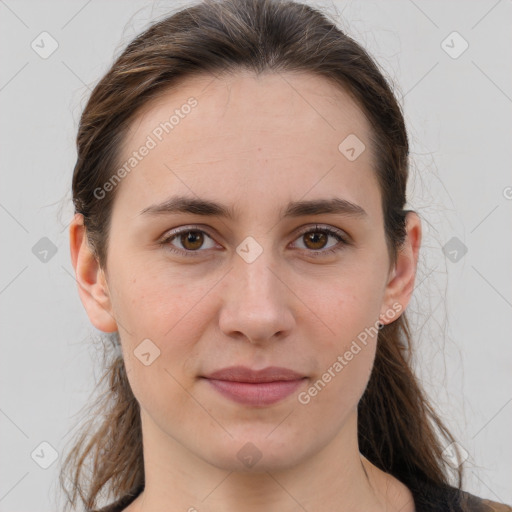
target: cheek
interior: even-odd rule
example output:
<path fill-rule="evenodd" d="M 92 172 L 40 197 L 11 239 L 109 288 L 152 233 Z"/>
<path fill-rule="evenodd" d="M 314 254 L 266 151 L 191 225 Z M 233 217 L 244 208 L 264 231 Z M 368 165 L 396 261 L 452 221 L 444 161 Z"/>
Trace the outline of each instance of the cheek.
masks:
<path fill-rule="evenodd" d="M 113 283 L 123 283 L 123 286 L 114 286 L 112 292 L 114 315 L 118 322 L 127 372 L 133 391 L 139 402 L 150 408 L 152 403 L 156 406 L 157 396 L 172 397 L 175 411 L 180 411 L 180 403 L 185 400 L 186 390 L 193 384 L 189 377 L 193 374 L 194 364 L 198 357 L 196 343 L 201 337 L 204 326 L 198 319 L 207 317 L 204 308 L 206 301 L 200 301 L 208 290 L 207 283 L 181 284 L 178 277 L 161 274 L 156 276 L 154 272 L 128 272 L 127 264 L 124 275 L 116 268 L 117 274 L 111 278 Z"/>
<path fill-rule="evenodd" d="M 111 277 L 114 312 L 122 324 L 120 328 L 127 369 L 134 393 L 142 403 L 156 404 L 156 397 L 162 395 L 172 397 L 172 403 L 177 404 L 186 399 L 184 390 L 192 386 L 191 376 L 201 356 L 200 349 L 204 332 L 216 318 L 214 314 L 222 297 L 213 289 L 219 278 L 217 274 L 188 276 L 168 269 L 146 265 L 119 258 L 120 264 Z M 380 309 L 380 298 L 375 286 L 374 269 L 364 264 L 361 269 L 342 270 L 334 281 L 331 275 L 296 278 L 294 289 L 301 301 L 296 301 L 296 329 L 301 338 L 310 342 L 303 347 L 310 354 L 315 366 L 315 377 L 321 381 L 315 386 L 318 400 L 311 390 L 311 404 L 334 403 L 338 412 L 355 406 L 367 383 L 373 362 L 375 347 L 375 341 L 368 329 L 375 325 Z M 149 353 L 160 352 L 150 366 L 146 366 L 136 357 L 137 347 L 147 338 L 157 346 L 156 350 L 149 345 Z"/>
<path fill-rule="evenodd" d="M 322 358 L 324 363 L 323 367 L 311 380 L 310 384 L 298 397 L 299 404 L 307 410 L 311 423 L 315 423 L 318 414 L 329 424 L 339 426 L 357 406 L 369 380 L 375 356 L 376 340 L 370 333 L 367 337 L 361 336 L 357 338 L 340 340 L 335 349 L 329 351 L 329 356 Z"/>
<path fill-rule="evenodd" d="M 135 396 L 141 405 L 152 417 L 171 418 L 175 421 L 187 421 L 185 414 L 190 407 L 190 395 L 192 391 L 195 363 L 200 355 L 196 344 L 204 326 L 197 320 L 202 311 L 203 304 L 199 299 L 203 294 L 199 289 L 189 293 L 180 292 L 176 287 L 166 286 L 161 280 L 137 279 L 125 295 L 128 299 L 120 304 L 120 312 L 126 323 L 122 335 L 122 344 L 129 381 Z"/>
<path fill-rule="evenodd" d="M 196 315 L 197 307 L 201 305 L 205 295 L 214 283 L 210 278 L 195 279 L 184 276 L 183 272 L 171 271 L 167 268 L 159 268 L 155 265 L 150 265 L 146 262 L 130 265 L 129 261 L 124 261 L 122 267 L 116 269 L 116 273 L 112 277 L 113 287 L 112 294 L 115 317 L 120 319 L 124 331 L 129 335 L 133 334 L 139 337 L 155 338 L 155 342 L 163 342 L 165 338 L 173 337 L 176 331 L 182 329 L 182 325 L 187 325 L 190 329 L 192 323 L 190 319 Z"/>
<path fill-rule="evenodd" d="M 316 361 L 316 371 L 310 386 L 299 401 L 304 407 L 318 408 L 318 414 L 330 414 L 333 420 L 341 421 L 343 415 L 357 406 L 369 380 L 375 355 L 378 332 L 377 326 L 382 298 L 369 278 L 364 279 L 348 277 L 340 279 L 323 293 L 316 294 L 309 293 L 310 304 L 314 304 L 322 319 L 322 326 L 317 329 L 317 335 L 311 333 L 312 339 L 317 339 Z M 319 331 L 326 332 L 325 336 L 318 335 Z"/>
<path fill-rule="evenodd" d="M 374 281 L 361 279 L 350 278 L 339 281 L 325 292 L 316 297 L 309 292 L 310 300 L 316 300 L 316 309 L 320 311 L 329 333 L 329 338 L 334 350 L 344 351 L 351 341 L 360 335 L 364 338 L 364 333 L 372 328 L 376 328 L 382 303 L 382 295 L 380 290 L 375 287 Z"/>

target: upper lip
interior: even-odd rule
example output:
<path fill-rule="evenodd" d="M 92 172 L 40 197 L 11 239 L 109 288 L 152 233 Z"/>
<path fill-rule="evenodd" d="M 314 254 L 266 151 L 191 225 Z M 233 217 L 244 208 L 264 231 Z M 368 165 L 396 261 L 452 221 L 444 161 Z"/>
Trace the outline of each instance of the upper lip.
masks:
<path fill-rule="evenodd" d="M 260 370 L 255 370 L 242 366 L 232 366 L 215 371 L 205 376 L 206 378 L 218 380 L 242 382 L 252 382 L 259 383 L 281 381 L 288 381 L 302 379 L 304 376 L 292 370 L 282 367 L 271 366 Z"/>

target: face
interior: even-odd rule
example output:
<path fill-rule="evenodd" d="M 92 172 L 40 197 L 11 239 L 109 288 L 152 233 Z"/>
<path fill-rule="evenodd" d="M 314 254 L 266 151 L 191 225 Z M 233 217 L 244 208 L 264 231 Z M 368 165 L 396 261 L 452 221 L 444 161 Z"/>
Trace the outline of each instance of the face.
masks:
<path fill-rule="evenodd" d="M 225 469 L 241 469 L 246 455 L 262 457 L 257 469 L 292 466 L 339 439 L 356 416 L 356 407 L 369 379 L 375 352 L 377 321 L 397 319 L 400 308 L 390 290 L 392 274 L 386 244 L 380 192 L 374 171 L 369 122 L 348 94 L 323 79 L 303 74 L 239 74 L 225 78 L 195 77 L 152 103 L 138 115 L 122 148 L 121 163 L 129 162 L 117 187 L 111 222 L 106 273 L 110 311 L 120 335 L 129 381 L 141 407 L 144 429 L 206 462 Z M 235 365 L 257 370 L 278 366 L 296 372 L 300 378 L 268 384 L 243 384 L 205 378 L 214 372 Z M 177 211 L 175 198 L 219 204 L 230 214 L 225 216 L 206 207 Z M 332 212 L 314 202 L 338 200 Z M 312 202 L 309 209 L 293 203 Z"/>

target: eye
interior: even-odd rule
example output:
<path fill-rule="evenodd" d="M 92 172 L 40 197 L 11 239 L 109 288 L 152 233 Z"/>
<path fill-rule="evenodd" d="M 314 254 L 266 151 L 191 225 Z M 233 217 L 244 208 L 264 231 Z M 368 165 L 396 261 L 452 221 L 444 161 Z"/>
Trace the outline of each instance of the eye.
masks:
<path fill-rule="evenodd" d="M 304 239 L 305 241 L 306 249 L 313 249 L 308 251 L 308 256 L 310 255 L 316 257 L 334 253 L 342 249 L 344 246 L 349 244 L 342 231 L 328 226 L 322 227 L 316 225 L 313 229 L 309 229 L 304 231 L 299 235 L 299 239 Z M 329 237 L 337 239 L 337 243 L 325 249 L 325 245 Z"/>
<path fill-rule="evenodd" d="M 213 239 L 203 230 L 189 227 L 185 229 L 171 231 L 160 243 L 162 245 L 168 245 L 171 252 L 187 256 L 195 256 L 194 252 L 202 252 L 197 250 L 204 245 L 205 236 L 211 240 Z M 182 248 L 177 248 L 171 244 L 174 242 L 181 244 Z"/>
<path fill-rule="evenodd" d="M 342 231 L 328 226 L 321 227 L 317 225 L 315 227 L 304 230 L 300 233 L 298 239 L 302 238 L 306 241 L 304 250 L 310 255 L 316 257 L 334 253 L 342 249 L 344 246 L 349 244 Z M 190 226 L 186 228 L 174 230 L 167 234 L 159 243 L 168 247 L 171 252 L 186 256 L 196 256 L 201 248 L 210 249 L 215 246 L 204 247 L 205 237 L 213 242 L 213 240 L 204 230 Z M 325 244 L 329 238 L 333 238 L 338 241 L 334 244 L 326 249 Z M 181 244 L 181 248 L 173 244 L 175 243 Z"/>

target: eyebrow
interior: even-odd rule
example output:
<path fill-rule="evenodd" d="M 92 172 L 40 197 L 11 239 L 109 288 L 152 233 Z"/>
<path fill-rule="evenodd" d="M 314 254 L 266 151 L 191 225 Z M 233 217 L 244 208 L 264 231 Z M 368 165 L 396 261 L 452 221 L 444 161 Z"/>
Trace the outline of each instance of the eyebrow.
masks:
<path fill-rule="evenodd" d="M 144 208 L 139 215 L 186 214 L 186 213 L 204 216 L 213 216 L 226 218 L 232 220 L 236 217 L 235 209 L 209 200 L 184 196 L 174 196 L 161 203 Z M 283 214 L 283 209 L 280 210 L 280 218 L 291 218 L 310 215 L 331 214 L 339 214 L 343 215 L 363 218 L 369 216 L 361 206 L 341 198 L 333 198 L 331 199 L 324 199 L 295 201 L 289 202 Z"/>

